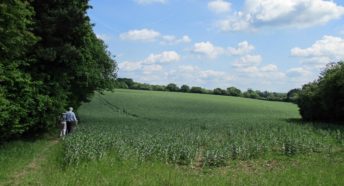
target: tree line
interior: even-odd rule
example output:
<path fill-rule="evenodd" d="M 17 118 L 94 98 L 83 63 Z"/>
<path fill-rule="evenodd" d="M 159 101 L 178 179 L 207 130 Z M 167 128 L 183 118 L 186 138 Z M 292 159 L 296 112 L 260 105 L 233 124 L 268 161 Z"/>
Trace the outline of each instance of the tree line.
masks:
<path fill-rule="evenodd" d="M 209 94 L 227 96 L 232 96 L 248 98 L 266 100 L 273 101 L 277 101 L 296 102 L 297 96 L 299 89 L 294 89 L 286 93 L 282 93 L 263 91 L 248 89 L 247 91 L 243 91 L 233 86 L 226 89 L 216 88 L 212 90 L 206 89 L 201 87 L 195 86 L 182 85 L 180 87 L 173 83 L 166 85 L 152 85 L 144 83 L 140 83 L 136 82 L 132 79 L 128 78 L 118 78 L 115 83 L 116 88 L 130 89 L 145 90 L 162 91 L 179 92 L 190 93 Z"/>
<path fill-rule="evenodd" d="M 56 1 L 34 0 L 2 0 L 0 4 L 0 128 L 0 140 L 4 141 L 17 136 L 32 135 L 46 130 L 56 124 L 57 116 L 69 106 L 78 108 L 82 102 L 88 101 L 94 92 L 110 89 L 114 86 L 116 63 L 112 58 L 105 44 L 97 38 L 92 29 L 92 25 L 86 11 L 90 8 L 88 0 L 60 0 Z"/>

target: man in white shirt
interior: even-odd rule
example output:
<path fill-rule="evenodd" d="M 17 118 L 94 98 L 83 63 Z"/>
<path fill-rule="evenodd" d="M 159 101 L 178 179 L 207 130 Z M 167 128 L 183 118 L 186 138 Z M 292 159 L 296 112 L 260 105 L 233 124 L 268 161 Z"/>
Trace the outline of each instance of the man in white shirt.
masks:
<path fill-rule="evenodd" d="M 78 121 L 76 117 L 72 107 L 69 107 L 69 111 L 67 112 L 66 113 L 67 130 L 67 133 L 71 133 L 76 125 L 77 125 Z"/>

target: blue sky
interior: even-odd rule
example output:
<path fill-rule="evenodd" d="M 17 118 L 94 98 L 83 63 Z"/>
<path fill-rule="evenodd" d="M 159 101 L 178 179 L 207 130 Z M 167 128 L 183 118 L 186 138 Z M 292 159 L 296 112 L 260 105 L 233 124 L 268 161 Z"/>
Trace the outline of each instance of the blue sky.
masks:
<path fill-rule="evenodd" d="M 95 25 L 94 29 L 98 37 L 104 40 L 108 46 L 110 52 L 114 55 L 119 67 L 118 76 L 131 78 L 139 82 L 154 84 L 162 84 L 175 83 L 180 86 L 184 84 L 192 86 L 201 86 L 211 89 L 219 87 L 223 88 L 235 86 L 243 90 L 250 88 L 262 90 L 285 92 L 293 88 L 298 88 L 308 82 L 315 80 L 327 63 L 344 60 L 344 1 L 306 0 L 190 0 L 128 0 L 122 1 L 104 0 L 100 1 L 90 0 L 93 7 L 89 12 L 90 19 Z"/>

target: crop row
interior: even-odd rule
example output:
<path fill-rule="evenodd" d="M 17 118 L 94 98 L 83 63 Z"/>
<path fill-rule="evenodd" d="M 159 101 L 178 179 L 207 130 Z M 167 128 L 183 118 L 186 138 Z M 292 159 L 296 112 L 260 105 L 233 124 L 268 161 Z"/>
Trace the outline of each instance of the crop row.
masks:
<path fill-rule="evenodd" d="M 264 125 L 229 125 L 221 124 L 211 127 L 203 125 L 193 124 L 160 124 L 159 122 L 146 124 L 144 123 L 148 121 L 134 121 L 130 123 L 126 122 L 122 124 L 112 125 L 103 124 L 81 126 L 78 131 L 67 138 L 64 143 L 65 153 L 64 159 L 66 164 L 77 164 L 86 160 L 95 160 L 100 158 L 109 153 L 114 153 L 121 159 L 136 159 L 139 161 L 160 161 L 171 164 L 199 166 L 224 166 L 232 159 L 246 160 L 274 155 L 283 155 L 290 156 L 298 154 L 303 154 L 319 152 L 331 152 L 333 142 L 336 140 L 341 143 L 344 141 L 343 134 L 338 131 L 333 132 L 305 126 L 293 125 L 275 125 L 271 122 Z"/>

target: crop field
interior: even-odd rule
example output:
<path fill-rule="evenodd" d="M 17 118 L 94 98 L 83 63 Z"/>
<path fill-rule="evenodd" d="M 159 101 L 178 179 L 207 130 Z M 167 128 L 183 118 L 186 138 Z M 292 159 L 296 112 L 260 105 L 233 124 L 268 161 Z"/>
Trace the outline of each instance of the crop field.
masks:
<path fill-rule="evenodd" d="M 64 142 L 64 164 L 73 165 L 87 161 L 100 159 L 108 154 L 115 154 L 119 160 L 156 161 L 168 164 L 196 167 L 224 167 L 232 160 L 267 159 L 278 156 L 291 157 L 297 155 L 303 155 L 319 153 L 329 154 L 342 148 L 344 143 L 344 135 L 342 130 L 325 130 L 318 127 L 300 122 L 297 106 L 289 103 L 271 102 L 224 96 L 217 96 L 179 93 L 124 90 L 115 90 L 114 92 L 103 95 L 97 94 L 91 103 L 84 104 L 80 110 L 81 123 L 76 133 L 68 137 Z"/>
<path fill-rule="evenodd" d="M 18 141 L 0 147 L 0 166 L 4 168 L 0 173 L 0 185 L 147 185 L 306 185 L 342 185 L 344 178 L 344 129 L 336 124 L 302 123 L 296 105 L 288 103 L 262 101 L 235 97 L 165 92 L 143 91 L 117 89 L 113 92 L 107 92 L 103 95 L 97 93 L 91 102 L 83 104 L 77 114 L 81 119 L 76 131 L 62 140 L 52 136 L 34 141 Z"/>

